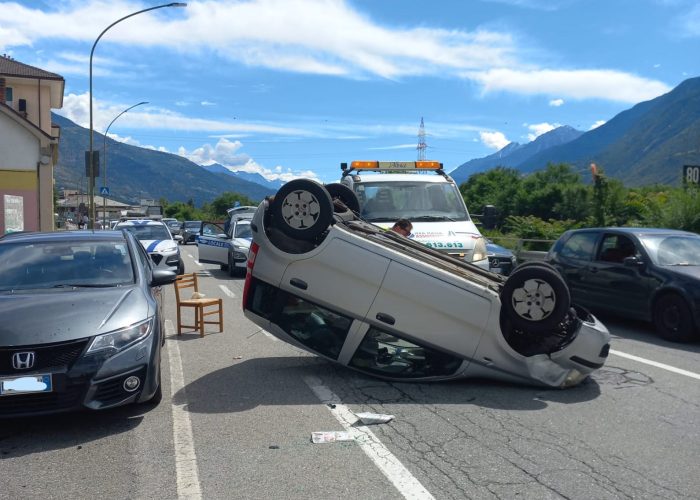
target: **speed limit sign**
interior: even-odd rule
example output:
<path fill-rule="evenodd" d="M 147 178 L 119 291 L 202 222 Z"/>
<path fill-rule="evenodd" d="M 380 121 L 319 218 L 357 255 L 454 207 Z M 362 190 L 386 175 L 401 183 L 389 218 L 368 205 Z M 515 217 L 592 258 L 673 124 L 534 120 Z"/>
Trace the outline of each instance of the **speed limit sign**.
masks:
<path fill-rule="evenodd" d="M 683 165 L 683 182 L 686 184 L 700 184 L 700 166 L 696 165 Z"/>

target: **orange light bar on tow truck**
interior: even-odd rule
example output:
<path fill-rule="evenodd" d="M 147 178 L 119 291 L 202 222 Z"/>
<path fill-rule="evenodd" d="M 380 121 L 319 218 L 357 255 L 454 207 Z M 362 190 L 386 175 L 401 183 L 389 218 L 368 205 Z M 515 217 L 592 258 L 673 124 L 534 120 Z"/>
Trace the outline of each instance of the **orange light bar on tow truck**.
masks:
<path fill-rule="evenodd" d="M 351 168 L 357 170 L 387 170 L 391 171 L 402 170 L 438 170 L 442 168 L 441 163 L 436 161 L 417 161 L 413 162 L 391 161 L 353 161 L 351 164 Z"/>

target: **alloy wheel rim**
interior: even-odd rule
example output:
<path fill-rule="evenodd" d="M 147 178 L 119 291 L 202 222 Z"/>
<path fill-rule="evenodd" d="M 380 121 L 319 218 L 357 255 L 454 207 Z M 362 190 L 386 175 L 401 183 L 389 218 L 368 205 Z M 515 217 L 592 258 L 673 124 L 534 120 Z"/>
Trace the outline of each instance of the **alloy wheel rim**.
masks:
<path fill-rule="evenodd" d="M 551 315 L 554 310 L 556 303 L 556 295 L 552 287 L 546 281 L 539 279 L 528 279 L 523 283 L 522 287 L 514 289 L 511 300 L 513 308 L 520 317 L 533 321 L 540 321 Z"/>
<path fill-rule="evenodd" d="M 301 190 L 290 192 L 283 200 L 281 210 L 282 216 L 289 226 L 296 229 L 307 229 L 314 225 L 320 215 L 320 204 L 317 198 L 309 191 Z"/>

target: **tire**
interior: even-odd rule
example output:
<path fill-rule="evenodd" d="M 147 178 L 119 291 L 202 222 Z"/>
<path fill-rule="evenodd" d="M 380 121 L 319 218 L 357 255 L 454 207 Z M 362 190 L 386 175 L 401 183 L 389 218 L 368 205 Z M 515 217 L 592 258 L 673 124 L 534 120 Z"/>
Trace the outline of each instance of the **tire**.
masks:
<path fill-rule="evenodd" d="M 330 195 L 332 200 L 338 199 L 340 201 L 355 214 L 360 214 L 360 205 L 358 197 L 352 189 L 341 183 L 331 183 L 324 186 Z"/>
<path fill-rule="evenodd" d="M 228 271 L 230 268 L 230 264 L 221 264 L 220 266 L 220 270 L 224 271 Z"/>
<path fill-rule="evenodd" d="M 270 206 L 271 224 L 287 236 L 296 239 L 309 241 L 314 239 L 324 232 L 332 222 L 333 212 L 333 206 L 331 197 L 324 187 L 317 182 L 309 179 L 296 179 L 286 183 L 278 190 Z"/>
<path fill-rule="evenodd" d="M 532 333 L 542 333 L 555 328 L 564 320 L 569 310 L 571 303 L 569 291 L 564 281 L 557 271 L 544 266 L 531 265 L 514 270 L 508 278 L 501 292 L 502 306 L 508 318 L 516 329 Z"/>
<path fill-rule="evenodd" d="M 162 400 L 163 395 L 162 392 L 162 385 L 161 376 L 159 372 L 158 377 L 158 386 L 156 391 L 152 397 L 148 400 L 141 403 L 151 406 L 157 406 Z"/>
<path fill-rule="evenodd" d="M 228 257 L 228 264 L 227 269 L 228 267 L 228 273 L 230 277 L 234 277 L 237 275 L 237 271 L 231 254 L 229 254 Z"/>
<path fill-rule="evenodd" d="M 673 342 L 687 342 L 693 340 L 697 335 L 693 318 L 692 313 L 686 301 L 680 296 L 676 294 L 664 294 L 655 301 L 653 308 L 653 322 L 660 337 Z"/>
<path fill-rule="evenodd" d="M 177 274 L 180 275 L 184 274 L 185 272 L 185 268 L 184 263 L 181 259 L 178 266 Z"/>
<path fill-rule="evenodd" d="M 529 267 L 540 267 L 549 269 L 558 272 L 554 266 L 544 261 L 531 260 L 533 261 L 528 261 L 517 265 L 513 272 L 516 270 Z"/>

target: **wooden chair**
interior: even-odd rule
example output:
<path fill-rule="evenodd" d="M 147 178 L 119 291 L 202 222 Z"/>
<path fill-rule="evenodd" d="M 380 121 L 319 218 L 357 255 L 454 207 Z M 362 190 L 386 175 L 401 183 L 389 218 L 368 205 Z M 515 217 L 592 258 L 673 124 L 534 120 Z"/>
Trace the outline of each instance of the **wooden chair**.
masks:
<path fill-rule="evenodd" d="M 177 311 L 178 335 L 181 335 L 184 328 L 193 328 L 195 332 L 199 331 L 200 337 L 204 337 L 204 330 L 205 324 L 219 324 L 219 332 L 223 331 L 223 310 L 221 298 L 184 298 L 186 295 L 181 298 L 181 294 L 184 294 L 183 290 L 190 290 L 190 296 L 195 293 L 199 293 L 198 287 L 197 276 L 194 272 L 177 276 L 175 283 L 175 291 L 177 307 Z M 195 325 L 190 325 L 182 324 L 181 313 L 182 308 L 193 308 L 195 313 Z M 206 321 L 204 317 L 218 314 L 218 321 Z"/>

